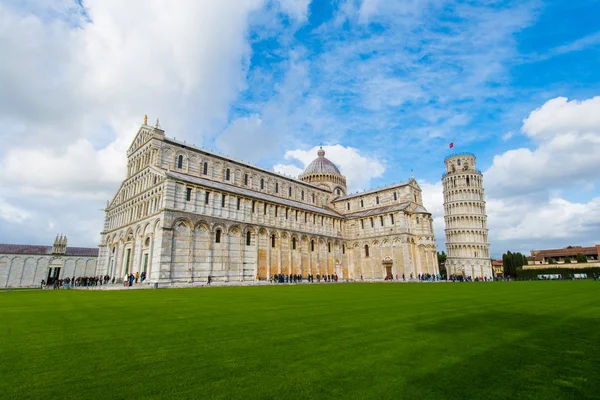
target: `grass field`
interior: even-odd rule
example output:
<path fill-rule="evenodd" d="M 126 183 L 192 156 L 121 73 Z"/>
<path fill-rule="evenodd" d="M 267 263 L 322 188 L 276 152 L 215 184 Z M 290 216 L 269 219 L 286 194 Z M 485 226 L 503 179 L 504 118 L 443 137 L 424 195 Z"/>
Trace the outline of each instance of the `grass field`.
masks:
<path fill-rule="evenodd" d="M 600 399 L 600 283 L 591 281 L 561 282 L 521 282 L 433 284 L 334 284 L 287 286 L 121 291 L 16 291 L 0 293 L 0 398 L 182 398 L 261 399 L 270 398 L 477 399 Z"/>

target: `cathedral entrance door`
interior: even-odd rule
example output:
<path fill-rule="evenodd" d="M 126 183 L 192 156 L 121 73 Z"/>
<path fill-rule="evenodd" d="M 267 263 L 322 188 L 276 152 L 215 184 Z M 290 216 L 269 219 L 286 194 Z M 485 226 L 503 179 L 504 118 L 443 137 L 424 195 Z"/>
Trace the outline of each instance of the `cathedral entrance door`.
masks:
<path fill-rule="evenodd" d="M 59 279 L 61 267 L 49 267 L 48 272 L 47 280 L 46 281 L 49 286 Z"/>
<path fill-rule="evenodd" d="M 386 274 L 388 278 L 388 279 L 392 279 L 393 278 L 392 271 L 392 266 L 390 265 L 388 266 L 386 266 Z"/>
<path fill-rule="evenodd" d="M 389 279 L 393 279 L 393 275 L 392 270 L 393 262 L 390 260 L 384 260 L 383 263 L 384 269 L 385 267 L 386 277 Z"/>

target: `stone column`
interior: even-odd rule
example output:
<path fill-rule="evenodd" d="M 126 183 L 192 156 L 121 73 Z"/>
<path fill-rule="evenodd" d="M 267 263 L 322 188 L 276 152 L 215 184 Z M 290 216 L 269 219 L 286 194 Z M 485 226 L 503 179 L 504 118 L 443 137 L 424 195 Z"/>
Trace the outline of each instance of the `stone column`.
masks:
<path fill-rule="evenodd" d="M 245 249 L 244 245 L 245 237 L 243 231 L 240 231 L 240 241 L 239 262 L 239 281 L 243 281 L 244 257 Z"/>

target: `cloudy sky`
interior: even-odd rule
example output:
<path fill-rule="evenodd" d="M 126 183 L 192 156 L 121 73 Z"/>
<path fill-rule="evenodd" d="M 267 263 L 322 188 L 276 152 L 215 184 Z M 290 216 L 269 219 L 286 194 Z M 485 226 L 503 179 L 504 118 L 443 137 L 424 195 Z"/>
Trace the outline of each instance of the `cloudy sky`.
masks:
<path fill-rule="evenodd" d="M 412 168 L 424 191 L 425 206 L 434 214 L 438 247 L 444 247 L 441 175 L 444 171 L 443 158 L 455 150 L 476 153 L 486 189 L 492 256 L 499 257 L 503 252 L 600 243 L 600 34 L 598 1 L 578 1 L 312 0 L 130 0 L 125 2 L 114 0 L 0 0 L 0 241 L 4 243 L 50 244 L 56 233 L 68 233 L 70 245 L 97 246 L 106 201 L 112 198 L 125 174 L 125 152 L 146 113 L 152 122 L 158 117 L 167 135 L 294 176 L 315 157 L 320 142 L 348 179 L 351 192 L 409 179 Z"/>

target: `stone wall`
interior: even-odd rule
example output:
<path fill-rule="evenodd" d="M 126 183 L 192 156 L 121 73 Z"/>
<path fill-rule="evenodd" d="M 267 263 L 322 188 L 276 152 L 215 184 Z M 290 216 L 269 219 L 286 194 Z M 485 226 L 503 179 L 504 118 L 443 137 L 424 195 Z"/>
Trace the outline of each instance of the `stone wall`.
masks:
<path fill-rule="evenodd" d="M 49 268 L 61 268 L 59 278 L 89 276 L 98 276 L 97 263 L 97 257 L 91 257 L 60 255 L 39 255 L 17 254 L 0 254 L 0 288 L 11 287 L 34 287 L 39 286 L 42 280 L 47 280 Z"/>

